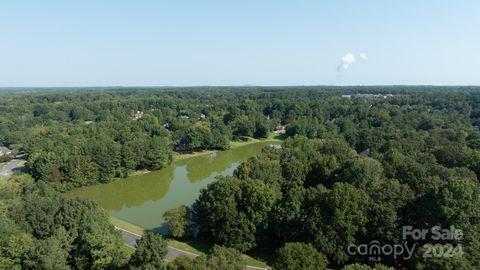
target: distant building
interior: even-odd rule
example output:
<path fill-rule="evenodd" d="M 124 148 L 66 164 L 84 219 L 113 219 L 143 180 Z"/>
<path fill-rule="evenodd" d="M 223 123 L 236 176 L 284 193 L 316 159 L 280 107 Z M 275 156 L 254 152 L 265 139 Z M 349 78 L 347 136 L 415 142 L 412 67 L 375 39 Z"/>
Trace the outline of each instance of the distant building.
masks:
<path fill-rule="evenodd" d="M 12 152 L 9 148 L 2 146 L 0 148 L 0 156 L 8 155 L 12 153 Z"/>
<path fill-rule="evenodd" d="M 427 105 L 427 110 L 432 114 L 439 114 L 443 112 L 441 110 L 430 105 L 428 107 Z"/>
<path fill-rule="evenodd" d="M 349 98 L 347 99 L 354 98 L 380 98 L 385 99 L 395 96 L 392 94 L 356 94 L 352 95 L 341 95 L 342 98 Z"/>
<path fill-rule="evenodd" d="M 144 114 L 144 112 L 142 111 L 135 111 L 137 112 L 133 112 L 132 117 L 133 115 L 133 120 L 137 120 L 142 118 Z"/>
<path fill-rule="evenodd" d="M 285 134 L 286 132 L 286 126 L 284 125 L 280 125 L 276 127 L 274 133 L 281 134 Z"/>
<path fill-rule="evenodd" d="M 371 150 L 368 148 L 364 150 L 359 153 L 358 154 L 362 156 L 371 156 L 373 154 Z"/>
<path fill-rule="evenodd" d="M 182 140 L 177 140 L 174 146 L 174 151 L 179 152 L 184 151 L 188 149 L 188 145 L 189 144 L 182 142 Z"/>
<path fill-rule="evenodd" d="M 335 117 L 331 119 L 326 121 L 327 124 L 334 124 L 336 122 L 336 118 Z"/>

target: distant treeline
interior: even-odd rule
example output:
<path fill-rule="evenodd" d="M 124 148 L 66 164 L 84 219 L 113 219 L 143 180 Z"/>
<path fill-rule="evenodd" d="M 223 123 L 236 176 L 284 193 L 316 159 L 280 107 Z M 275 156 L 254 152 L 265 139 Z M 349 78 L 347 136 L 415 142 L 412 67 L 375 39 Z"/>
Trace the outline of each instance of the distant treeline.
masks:
<path fill-rule="evenodd" d="M 23 93 L 7 93 L 0 95 L 0 144 L 26 155 L 32 177 L 19 175 L 0 185 L 0 268 L 25 269 L 165 269 L 163 258 L 166 244 L 158 235 L 148 233 L 131 259 L 122 248 L 122 241 L 104 215 L 89 201 L 63 198 L 52 186 L 66 188 L 107 182 L 116 177 L 125 177 L 134 170 L 162 168 L 170 163 L 173 151 L 190 151 L 228 148 L 230 141 L 251 137 L 264 138 L 279 125 L 285 128 L 287 138 L 281 149 L 268 148 L 260 155 L 241 164 L 232 176 L 220 178 L 203 190 L 194 205 L 171 210 L 166 215 L 172 236 L 188 239 L 193 228 L 204 241 L 230 248 L 215 247 L 212 254 L 192 261 L 184 257 L 169 264 L 169 269 L 243 269 L 239 252 L 277 252 L 272 261 L 275 269 L 372 269 L 367 264 L 377 269 L 389 269 L 371 262 L 371 257 L 350 253 L 347 246 L 373 243 L 390 244 L 403 243 L 402 235 L 403 225 L 424 231 L 436 226 L 461 228 L 464 238 L 433 242 L 429 239 L 406 239 L 408 245 L 415 247 L 413 256 L 408 260 L 385 254 L 374 258 L 387 266 L 414 269 L 479 269 L 480 183 L 480 88 L 476 87 L 337 87 L 245 88 L 123 89 L 115 90 Z M 457 256 L 425 258 L 426 244 L 439 244 L 429 249 L 432 254 L 444 254 L 449 246 L 456 247 Z M 353 95 L 358 93 L 375 95 Z"/>
<path fill-rule="evenodd" d="M 24 93 L 2 93 L 0 101 L 0 145 L 8 146 L 17 153 L 25 153 L 28 158 L 27 165 L 35 179 L 61 183 L 67 187 L 88 185 L 100 182 L 107 182 L 116 177 L 125 177 L 132 171 L 142 169 L 159 169 L 170 163 L 173 150 L 183 152 L 211 149 L 227 149 L 230 140 L 240 140 L 246 137 L 264 138 L 279 125 L 285 125 L 288 136 L 303 135 L 310 138 L 343 137 L 357 151 L 376 148 L 379 140 L 385 139 L 397 130 L 404 129 L 406 125 L 425 130 L 441 126 L 454 127 L 470 134 L 472 126 L 479 124 L 480 110 L 477 106 L 480 94 L 479 87 L 431 87 L 427 86 L 357 87 L 320 87 L 250 87 L 150 88 L 66 88 L 56 88 L 46 92 Z M 342 95 L 355 93 L 394 94 L 387 98 L 342 98 Z"/>

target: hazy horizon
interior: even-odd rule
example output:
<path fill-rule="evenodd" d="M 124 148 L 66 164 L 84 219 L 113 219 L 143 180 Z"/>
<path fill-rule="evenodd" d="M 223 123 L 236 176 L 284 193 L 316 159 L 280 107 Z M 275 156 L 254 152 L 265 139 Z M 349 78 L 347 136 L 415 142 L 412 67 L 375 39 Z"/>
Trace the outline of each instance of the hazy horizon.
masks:
<path fill-rule="evenodd" d="M 19 0 L 0 3 L 0 31 L 2 38 L 0 45 L 0 87 L 110 87 L 114 86 L 141 87 L 237 86 L 364 85 L 480 85 L 480 77 L 476 67 L 480 59 L 480 39 L 478 35 L 480 2 L 467 0 L 457 1 L 408 1 L 394 2 L 377 0 L 332 2 L 302 1 L 291 2 L 267 1 L 226 2 L 222 1 L 135 1 L 94 1 L 68 2 L 49 0 L 40 2 Z"/>
<path fill-rule="evenodd" d="M 311 85 L 300 85 L 302 84 L 294 85 L 255 85 L 250 85 L 93 85 L 77 86 L 73 85 L 55 86 L 0 86 L 0 89 L 31 88 L 38 88 L 42 89 L 55 88 L 197 88 L 207 87 L 218 88 L 224 87 L 239 88 L 254 87 L 263 88 L 278 87 L 282 88 L 299 87 L 336 87 L 340 88 L 345 87 L 413 87 L 480 87 L 480 84 L 419 84 L 355 84 L 329 85 L 325 84 Z"/>

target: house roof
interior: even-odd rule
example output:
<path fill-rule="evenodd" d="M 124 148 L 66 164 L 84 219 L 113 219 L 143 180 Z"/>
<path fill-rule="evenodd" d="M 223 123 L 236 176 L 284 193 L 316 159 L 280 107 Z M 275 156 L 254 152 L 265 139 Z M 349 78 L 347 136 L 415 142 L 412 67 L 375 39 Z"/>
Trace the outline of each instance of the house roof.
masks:
<path fill-rule="evenodd" d="M 364 150 L 359 153 L 359 155 L 366 156 L 370 156 L 372 155 L 372 151 L 368 148 Z"/>
<path fill-rule="evenodd" d="M 12 151 L 8 148 L 3 146 L 0 146 L 0 152 L 7 153 L 7 152 L 11 152 Z"/>

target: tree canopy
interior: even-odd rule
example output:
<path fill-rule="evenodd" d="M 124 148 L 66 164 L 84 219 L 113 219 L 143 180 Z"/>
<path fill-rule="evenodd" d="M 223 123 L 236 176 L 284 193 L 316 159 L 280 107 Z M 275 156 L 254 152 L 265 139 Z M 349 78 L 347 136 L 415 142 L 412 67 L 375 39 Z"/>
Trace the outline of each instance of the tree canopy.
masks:
<path fill-rule="evenodd" d="M 25 269 L 117 269 L 129 267 L 163 268 L 164 241 L 149 232 L 139 246 L 130 263 L 119 235 L 108 221 L 108 216 L 91 201 L 64 197 L 60 192 L 71 188 L 103 183 L 126 177 L 136 170 L 157 170 L 169 165 L 175 153 L 228 149 L 230 141 L 268 137 L 272 131 L 286 134 L 281 148 L 268 147 L 259 155 L 241 163 L 231 176 L 222 176 L 203 190 L 193 205 L 168 211 L 165 217 L 173 237 L 181 238 L 192 237 L 187 232 L 198 232 L 199 240 L 223 246 L 214 248 L 213 253 L 191 261 L 183 258 L 169 266 L 178 269 L 214 269 L 218 266 L 234 269 L 241 267 L 239 252 L 255 252 L 261 249 L 276 250 L 278 268 L 309 267 L 313 264 L 341 269 L 386 269 L 381 265 L 374 265 L 368 257 L 348 253 L 347 246 L 377 242 L 384 244 L 402 243 L 402 227 L 408 225 L 424 231 L 436 226 L 460 228 L 466 237 L 437 244 L 463 246 L 463 255 L 459 258 L 426 260 L 423 255 L 429 243 L 426 239 L 406 239 L 407 244 L 415 247 L 413 258 L 406 260 L 383 254 L 378 261 L 384 265 L 417 269 L 480 269 L 479 243 L 480 211 L 480 87 L 383 86 L 353 87 L 318 87 L 173 88 L 91 89 L 79 92 L 74 89 L 0 93 L 0 143 L 26 158 L 27 175 L 15 175 L 5 183 L 0 182 L 0 268 Z"/>

